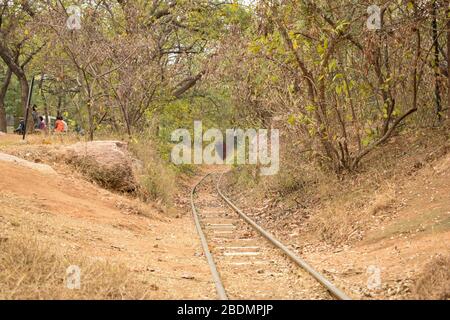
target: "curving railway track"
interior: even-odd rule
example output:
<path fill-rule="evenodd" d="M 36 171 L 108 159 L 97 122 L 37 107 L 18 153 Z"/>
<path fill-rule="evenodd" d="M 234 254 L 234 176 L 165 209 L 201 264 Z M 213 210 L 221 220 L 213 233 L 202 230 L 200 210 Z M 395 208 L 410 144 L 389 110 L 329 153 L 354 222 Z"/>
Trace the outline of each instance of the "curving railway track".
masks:
<path fill-rule="evenodd" d="M 211 272 L 219 299 L 225 300 L 230 299 L 332 299 L 349 300 L 348 296 L 294 253 L 287 247 L 258 225 L 239 209 L 224 195 L 219 186 L 223 174 L 208 174 L 192 189 L 191 198 L 191 205 L 196 226 Z"/>

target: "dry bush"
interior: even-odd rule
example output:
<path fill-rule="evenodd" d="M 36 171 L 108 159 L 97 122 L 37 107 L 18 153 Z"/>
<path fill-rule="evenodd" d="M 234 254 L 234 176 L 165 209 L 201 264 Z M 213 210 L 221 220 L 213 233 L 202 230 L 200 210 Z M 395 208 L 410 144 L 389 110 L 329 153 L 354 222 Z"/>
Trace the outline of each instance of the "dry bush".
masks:
<path fill-rule="evenodd" d="M 171 205 L 173 201 L 173 197 L 177 188 L 175 183 L 176 175 L 163 161 L 157 152 L 155 145 L 148 139 L 142 138 L 131 143 L 129 145 L 130 150 L 142 164 L 142 168 L 138 178 L 140 185 L 138 191 L 139 196 L 145 201 L 152 200 L 162 201 L 161 202 L 166 205 Z"/>
<path fill-rule="evenodd" d="M 146 204 L 139 201 L 116 201 L 115 206 L 117 208 L 123 213 L 129 215 L 134 215 L 152 218 L 153 219 L 159 219 L 159 218 L 155 213 L 155 212 L 149 204 Z"/>
<path fill-rule="evenodd" d="M 45 247 L 36 241 L 26 236 L 17 235 L 12 238 L 0 240 L 0 299 L 125 299 L 144 299 L 147 295 L 147 285 L 143 282 L 129 277 L 128 271 L 123 265 L 115 265 L 100 261 L 93 261 L 81 256 L 69 256 L 60 254 L 49 247 Z M 67 289 L 66 280 L 66 269 L 72 265 L 78 265 L 81 270 L 81 289 Z"/>
<path fill-rule="evenodd" d="M 295 193 L 299 193 L 303 191 L 305 186 L 307 182 L 310 182 L 311 174 L 301 166 L 289 165 L 291 164 L 287 163 L 280 167 L 280 171 L 276 175 L 268 177 L 262 181 L 263 188 L 269 193 L 273 193 L 282 196 L 286 196 Z"/>
<path fill-rule="evenodd" d="M 223 183 L 233 184 L 237 188 L 252 188 L 256 186 L 258 182 L 260 182 L 257 168 L 249 165 L 239 165 L 227 175 L 228 181 Z"/>
<path fill-rule="evenodd" d="M 175 175 L 169 170 L 160 163 L 154 163 L 152 164 L 147 164 L 145 168 L 145 174 L 141 177 L 140 181 L 141 189 L 141 194 L 145 200 L 159 200 L 163 203 L 168 205 L 172 204 L 174 192 L 176 190 L 175 179 Z"/>
<path fill-rule="evenodd" d="M 357 237 L 361 231 L 361 216 L 347 210 L 338 208 L 328 208 L 323 210 L 312 217 L 309 223 L 309 228 L 311 232 L 321 240 L 329 244 L 339 245 L 348 241 L 353 237 Z"/>
<path fill-rule="evenodd" d="M 350 193 L 345 197 L 339 197 L 334 199 L 327 203 L 324 209 L 318 211 L 311 218 L 309 224 L 310 231 L 321 240 L 330 244 L 339 245 L 354 240 L 361 240 L 365 231 L 373 224 L 373 217 L 384 213 L 389 210 L 395 201 L 392 189 L 392 186 L 387 186 L 383 192 L 374 194 L 362 195 L 356 192 Z"/>
<path fill-rule="evenodd" d="M 417 280 L 413 292 L 413 296 L 415 299 L 428 300 L 446 300 L 450 299 L 450 256 L 439 256 L 434 258 L 431 262 L 427 264 Z"/>
<path fill-rule="evenodd" d="M 134 192 L 137 188 L 132 170 L 129 166 L 120 164 L 108 165 L 99 164 L 92 156 L 84 156 L 82 157 L 75 157 L 67 159 L 67 163 L 74 166 L 79 171 L 89 179 L 106 189 L 122 192 Z"/>
<path fill-rule="evenodd" d="M 394 191 L 394 187 L 393 185 L 389 185 L 383 189 L 386 190 L 382 193 L 374 195 L 372 202 L 367 206 L 366 211 L 367 215 L 371 216 L 375 216 L 379 213 L 384 212 L 390 209 L 394 204 L 396 200 Z"/>

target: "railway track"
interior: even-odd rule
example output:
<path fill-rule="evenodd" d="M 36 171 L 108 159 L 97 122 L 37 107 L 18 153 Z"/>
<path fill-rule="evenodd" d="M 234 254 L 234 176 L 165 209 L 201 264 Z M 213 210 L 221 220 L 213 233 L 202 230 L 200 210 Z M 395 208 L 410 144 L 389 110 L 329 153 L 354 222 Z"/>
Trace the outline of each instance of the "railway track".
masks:
<path fill-rule="evenodd" d="M 191 198 L 191 205 L 196 226 L 211 272 L 219 299 L 223 300 L 232 299 L 332 299 L 349 300 L 349 297 L 269 233 L 258 225 L 233 204 L 222 192 L 219 186 L 223 174 L 208 174 L 192 189 Z"/>

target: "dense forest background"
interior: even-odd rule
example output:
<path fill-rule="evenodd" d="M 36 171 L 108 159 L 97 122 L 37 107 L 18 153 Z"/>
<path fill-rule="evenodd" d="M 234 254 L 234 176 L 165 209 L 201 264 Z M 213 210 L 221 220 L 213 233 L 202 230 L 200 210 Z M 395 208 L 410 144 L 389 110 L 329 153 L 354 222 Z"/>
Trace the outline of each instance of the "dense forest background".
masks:
<path fill-rule="evenodd" d="M 450 32 L 449 5 L 447 0 L 408 1 L 404 0 L 381 1 L 349 0 L 327 1 L 292 0 L 280 1 L 218 1 L 214 0 L 146 1 L 135 0 L 99 1 L 2 1 L 0 11 L 0 131 L 7 131 L 6 114 L 17 120 L 24 116 L 31 78 L 35 78 L 33 101 L 45 117 L 61 115 L 67 118 L 71 127 L 79 126 L 85 130 L 88 140 L 105 134 L 133 139 L 143 138 L 159 145 L 163 153 L 169 153 L 170 133 L 177 128 L 191 128 L 193 119 L 202 119 L 206 127 L 226 128 L 235 127 L 276 127 L 282 129 L 283 152 L 291 155 L 291 164 L 302 159 L 315 162 L 322 168 L 339 173 L 357 170 L 366 155 L 401 131 L 445 126 L 450 114 L 449 76 Z M 374 4 L 380 8 L 380 27 L 373 30 L 367 26 L 378 19 L 370 8 Z M 69 28 L 68 23 L 78 20 L 81 28 Z"/>

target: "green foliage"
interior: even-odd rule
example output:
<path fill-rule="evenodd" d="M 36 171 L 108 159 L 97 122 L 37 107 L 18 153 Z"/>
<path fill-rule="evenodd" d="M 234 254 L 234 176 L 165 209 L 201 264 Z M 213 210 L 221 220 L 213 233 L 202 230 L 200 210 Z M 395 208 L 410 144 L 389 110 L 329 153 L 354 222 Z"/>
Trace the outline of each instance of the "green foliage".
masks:
<path fill-rule="evenodd" d="M 113 133 L 131 138 L 143 131 L 150 130 L 149 138 L 162 161 L 168 162 L 173 144 L 170 140 L 171 133 L 178 128 L 192 128 L 194 120 L 202 120 L 204 129 L 271 125 L 274 117 L 287 118 L 287 123 L 302 143 L 311 146 L 338 171 L 352 168 L 358 163 L 360 154 L 366 154 L 361 148 L 374 146 L 399 117 L 409 110 L 413 102 L 422 107 L 422 115 L 433 112 L 433 120 L 443 114 L 443 110 L 432 111 L 438 100 L 429 83 L 440 84 L 442 97 L 446 94 L 438 61 L 445 59 L 443 53 L 436 62 L 430 54 L 434 39 L 428 31 L 432 14 L 428 6 L 422 15 L 413 2 L 392 2 L 384 13 L 384 28 L 377 33 L 365 30 L 366 6 L 358 2 L 343 0 L 333 7 L 327 1 L 257 1 L 251 4 L 240 1 L 140 1 L 86 2 L 82 4 L 82 30 L 73 31 L 65 30 L 67 14 L 62 7 L 47 3 L 28 2 L 29 8 L 14 1 L 6 4 L 1 27 L 2 41 L 13 54 L 18 49 L 18 61 L 23 62 L 30 54 L 33 60 L 23 69 L 29 79 L 34 74 L 46 74 L 46 79 L 35 90 L 33 99 L 42 113 L 45 105 L 52 116 L 61 111 L 72 125 L 79 124 L 93 136 Z M 21 115 L 19 82 L 13 77 L 6 99 L 7 113 Z M 440 7 L 437 13 L 438 26 L 445 25 L 446 13 Z M 445 49 L 445 32 L 440 32 L 437 41 Z M 192 170 L 190 166 L 173 169 L 184 172 Z M 71 1 L 63 1 L 64 6 L 71 5 Z"/>
<path fill-rule="evenodd" d="M 138 193 L 143 200 L 160 200 L 165 205 L 172 205 L 174 195 L 177 190 L 177 187 L 175 183 L 176 177 L 176 173 L 171 166 L 161 159 L 161 156 L 156 145 L 151 140 L 148 132 L 145 132 L 130 141 L 129 148 L 135 157 L 139 160 L 141 168 L 137 173 L 139 176 L 139 188 Z"/>

